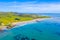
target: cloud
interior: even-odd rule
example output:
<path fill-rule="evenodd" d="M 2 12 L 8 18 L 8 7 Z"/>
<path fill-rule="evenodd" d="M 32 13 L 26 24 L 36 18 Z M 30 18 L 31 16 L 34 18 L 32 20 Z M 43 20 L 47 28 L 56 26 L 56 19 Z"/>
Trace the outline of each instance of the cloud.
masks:
<path fill-rule="evenodd" d="M 60 3 L 36 3 L 36 1 L 32 2 L 9 2 L 8 4 L 6 3 L 3 5 L 0 6 L 4 6 L 2 8 L 0 7 L 1 8 L 0 11 L 11 11 L 16 12 L 29 13 L 60 13 Z"/>
<path fill-rule="evenodd" d="M 60 13 L 60 4 L 21 4 L 21 5 L 9 6 L 17 9 L 15 10 L 18 12 L 25 12 L 38 13 Z"/>

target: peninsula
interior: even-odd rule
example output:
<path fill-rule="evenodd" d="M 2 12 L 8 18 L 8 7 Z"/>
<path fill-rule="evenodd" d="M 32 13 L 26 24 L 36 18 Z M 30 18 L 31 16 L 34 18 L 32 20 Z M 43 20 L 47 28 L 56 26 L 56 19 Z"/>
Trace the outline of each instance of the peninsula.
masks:
<path fill-rule="evenodd" d="M 46 19 L 47 18 L 51 18 L 48 16 L 43 16 L 36 14 L 32 14 L 22 13 L 10 12 L 0 12 L 0 30 L 4 30 L 13 28 L 17 28 L 14 26 L 20 25 L 21 26 L 27 24 L 38 22 L 39 22 Z"/>

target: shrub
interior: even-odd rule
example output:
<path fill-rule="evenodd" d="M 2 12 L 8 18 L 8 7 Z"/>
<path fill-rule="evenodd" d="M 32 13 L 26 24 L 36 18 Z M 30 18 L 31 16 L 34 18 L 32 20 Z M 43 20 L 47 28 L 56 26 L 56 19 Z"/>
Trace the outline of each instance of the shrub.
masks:
<path fill-rule="evenodd" d="M 19 18 L 15 18 L 15 20 L 21 20 Z"/>

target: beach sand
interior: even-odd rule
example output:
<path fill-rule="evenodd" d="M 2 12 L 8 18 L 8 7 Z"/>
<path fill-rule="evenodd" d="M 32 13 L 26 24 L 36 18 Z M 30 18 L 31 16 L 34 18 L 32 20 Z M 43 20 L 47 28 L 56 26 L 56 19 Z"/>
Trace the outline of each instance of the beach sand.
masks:
<path fill-rule="evenodd" d="M 11 28 L 17 28 L 14 26 L 20 25 L 18 26 L 22 26 L 28 24 L 39 22 L 48 18 L 39 18 L 37 19 L 27 21 L 17 22 L 15 22 L 11 23 L 13 27 Z M 0 26 L 0 30 L 7 30 L 7 26 Z"/>

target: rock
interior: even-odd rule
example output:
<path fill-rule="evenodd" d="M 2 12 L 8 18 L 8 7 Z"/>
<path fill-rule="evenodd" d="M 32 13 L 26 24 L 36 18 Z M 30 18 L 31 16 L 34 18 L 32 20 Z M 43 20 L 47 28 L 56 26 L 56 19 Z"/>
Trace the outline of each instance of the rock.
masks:
<path fill-rule="evenodd" d="M 33 40 L 37 40 L 35 39 L 30 39 Z"/>
<path fill-rule="evenodd" d="M 20 40 L 21 38 L 21 34 L 14 36 L 14 39 L 16 40 Z"/>
<path fill-rule="evenodd" d="M 56 32 L 55 35 L 56 33 L 59 37 L 60 36 L 60 32 Z"/>
<path fill-rule="evenodd" d="M 42 30 L 35 28 L 33 28 L 37 31 L 42 32 Z"/>
<path fill-rule="evenodd" d="M 19 34 L 13 37 L 15 38 L 13 39 L 18 40 L 29 40 L 29 38 L 23 35 Z"/>

